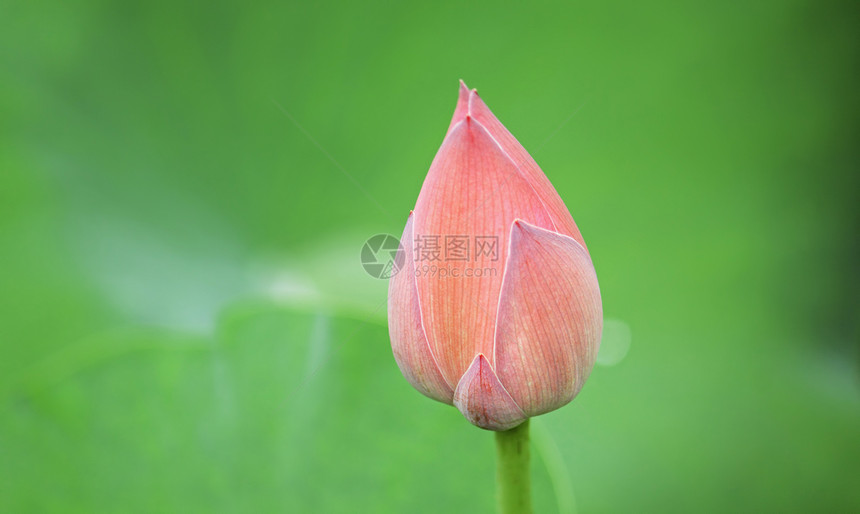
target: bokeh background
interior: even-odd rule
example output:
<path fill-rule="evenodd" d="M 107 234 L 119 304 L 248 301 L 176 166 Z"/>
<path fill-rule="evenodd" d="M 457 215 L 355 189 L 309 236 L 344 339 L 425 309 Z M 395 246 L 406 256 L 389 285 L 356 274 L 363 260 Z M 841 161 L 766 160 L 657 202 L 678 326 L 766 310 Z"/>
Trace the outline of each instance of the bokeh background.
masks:
<path fill-rule="evenodd" d="M 538 512 L 857 512 L 860 507 L 860 384 L 858 380 L 858 62 L 858 11 L 855 2 L 579 2 L 501 6 L 494 3 L 122 2 L 86 0 L 73 2 L 3 1 L 0 10 L 0 512 L 491 512 L 494 504 L 493 435 L 470 426 L 456 410 L 422 397 L 402 378 L 391 355 L 385 319 L 386 282 L 366 276 L 358 261 L 361 244 L 375 233 L 399 234 L 455 107 L 458 79 L 467 80 L 535 157 L 570 208 L 588 242 L 600 279 L 607 325 L 600 364 L 575 402 L 533 422 L 535 499 Z"/>

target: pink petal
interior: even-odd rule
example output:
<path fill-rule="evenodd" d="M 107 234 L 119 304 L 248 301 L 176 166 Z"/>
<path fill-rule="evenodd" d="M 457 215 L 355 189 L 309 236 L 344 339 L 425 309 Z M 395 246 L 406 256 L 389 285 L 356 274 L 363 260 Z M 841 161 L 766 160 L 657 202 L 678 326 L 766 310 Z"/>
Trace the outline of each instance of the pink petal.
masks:
<path fill-rule="evenodd" d="M 523 422 L 527 417 L 504 388 L 487 360 L 483 354 L 478 354 L 458 384 L 454 394 L 454 404 L 469 421 L 475 425 L 485 429 L 498 431 L 511 429 Z"/>
<path fill-rule="evenodd" d="M 390 337 L 395 359 L 404 377 L 419 391 L 426 396 L 448 404 L 452 404 L 453 390 L 443 377 L 427 342 L 421 320 L 421 313 L 415 280 L 413 255 L 411 242 L 413 238 L 413 216 L 410 212 L 401 241 L 404 254 L 404 267 L 391 278 L 389 284 L 388 317 Z"/>
<path fill-rule="evenodd" d="M 596 275 L 587 251 L 573 239 L 518 220 L 511 227 L 511 248 L 500 301 L 496 331 L 495 364 L 499 378 L 514 399 L 530 417 L 553 410 L 569 402 L 578 393 L 593 367 L 597 355 L 602 329 L 602 304 Z"/>
<path fill-rule="evenodd" d="M 473 250 L 467 261 L 422 259 L 421 252 L 415 266 L 420 269 L 426 265 L 444 269 L 445 277 L 435 274 L 418 274 L 417 284 L 426 335 L 432 352 L 437 358 L 442 374 L 450 384 L 456 383 L 479 352 L 492 356 L 497 305 L 502 281 L 509 228 L 515 218 L 524 218 L 539 226 L 551 228 L 552 224 L 540 200 L 514 164 L 482 126 L 467 116 L 453 127 L 433 161 L 416 204 L 414 219 L 415 243 L 436 236 L 444 252 L 445 236 L 466 236 L 474 248 L 475 236 L 497 238 L 497 261 L 487 257 L 476 259 Z M 481 276 L 466 276 L 469 270 L 481 269 Z"/>
<path fill-rule="evenodd" d="M 544 203 L 547 211 L 554 224 L 556 231 L 574 238 L 583 248 L 587 248 L 583 239 L 569 211 L 553 186 L 534 160 L 517 140 L 494 115 L 479 96 L 476 90 L 472 90 L 468 100 L 468 113 L 484 126 L 491 135 L 518 166 L 527 181 Z M 461 99 L 463 95 L 462 88 L 466 84 L 461 84 Z"/>
<path fill-rule="evenodd" d="M 469 99 L 471 92 L 466 85 L 463 80 L 460 80 L 459 96 L 457 105 L 445 136 L 450 133 L 453 128 L 468 115 L 469 103 Z"/>

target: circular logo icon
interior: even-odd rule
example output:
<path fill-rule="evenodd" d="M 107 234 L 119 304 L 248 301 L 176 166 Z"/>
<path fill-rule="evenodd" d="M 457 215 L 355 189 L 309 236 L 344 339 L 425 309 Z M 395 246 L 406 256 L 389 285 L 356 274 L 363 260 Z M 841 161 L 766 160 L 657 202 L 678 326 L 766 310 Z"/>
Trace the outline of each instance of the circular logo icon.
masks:
<path fill-rule="evenodd" d="M 364 244 L 361 251 L 361 262 L 364 269 L 370 276 L 380 279 L 388 279 L 393 276 L 403 268 L 405 258 L 403 249 L 398 238 L 389 234 L 378 234 L 368 239 Z"/>

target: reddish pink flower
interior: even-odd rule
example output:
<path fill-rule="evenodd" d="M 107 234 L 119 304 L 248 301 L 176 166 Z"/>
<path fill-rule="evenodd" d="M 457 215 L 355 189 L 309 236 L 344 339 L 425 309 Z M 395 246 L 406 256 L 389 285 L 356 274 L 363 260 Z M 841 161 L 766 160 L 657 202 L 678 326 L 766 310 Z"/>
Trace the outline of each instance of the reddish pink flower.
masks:
<path fill-rule="evenodd" d="M 459 100 L 446 136 L 430 168 L 401 240 L 405 253 L 405 267 L 390 279 L 388 311 L 390 337 L 395 358 L 405 378 L 424 395 L 457 407 L 470 422 L 487 430 L 508 430 L 530 417 L 554 410 L 570 402 L 581 389 L 594 364 L 602 331 L 602 305 L 596 274 L 580 232 L 561 198 L 533 159 L 490 111 L 475 91 L 461 83 Z"/>

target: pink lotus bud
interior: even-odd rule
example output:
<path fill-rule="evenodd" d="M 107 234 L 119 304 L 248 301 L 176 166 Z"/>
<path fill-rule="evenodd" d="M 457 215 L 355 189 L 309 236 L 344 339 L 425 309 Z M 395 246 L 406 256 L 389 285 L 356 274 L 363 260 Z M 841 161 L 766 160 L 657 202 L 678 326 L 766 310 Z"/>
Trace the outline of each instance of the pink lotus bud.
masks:
<path fill-rule="evenodd" d="M 595 362 L 602 330 L 602 305 L 596 274 L 580 232 L 561 198 L 533 159 L 490 111 L 475 90 L 470 90 L 461 82 L 459 101 L 446 136 L 430 168 L 401 239 L 405 255 L 404 268 L 390 279 L 388 311 L 390 336 L 395 360 L 406 379 L 425 396 L 456 406 L 471 423 L 489 430 L 508 430 L 529 417 L 552 411 L 570 402 L 581 389 Z"/>

